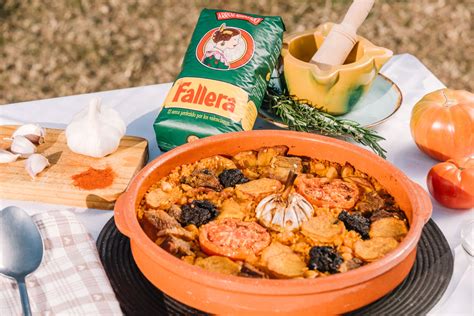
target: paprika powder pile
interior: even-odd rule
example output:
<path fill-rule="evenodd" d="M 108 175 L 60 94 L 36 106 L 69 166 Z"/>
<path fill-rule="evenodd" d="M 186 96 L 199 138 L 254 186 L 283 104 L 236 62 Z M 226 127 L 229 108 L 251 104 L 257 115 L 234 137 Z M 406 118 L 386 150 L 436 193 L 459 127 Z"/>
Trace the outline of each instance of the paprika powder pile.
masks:
<path fill-rule="evenodd" d="M 90 167 L 89 169 L 81 173 L 72 176 L 73 184 L 77 187 L 86 190 L 90 190 L 101 189 L 105 188 L 109 186 L 114 182 L 115 174 L 110 166 L 104 169 L 97 169 Z"/>

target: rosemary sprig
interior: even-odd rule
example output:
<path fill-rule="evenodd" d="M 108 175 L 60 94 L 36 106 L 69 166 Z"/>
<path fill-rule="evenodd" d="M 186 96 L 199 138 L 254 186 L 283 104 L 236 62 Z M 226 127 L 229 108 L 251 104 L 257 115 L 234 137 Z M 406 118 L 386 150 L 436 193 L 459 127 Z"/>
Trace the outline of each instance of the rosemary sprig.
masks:
<path fill-rule="evenodd" d="M 293 130 L 307 132 L 316 132 L 325 135 L 352 139 L 356 142 L 369 147 L 381 157 L 386 158 L 386 150 L 380 146 L 379 141 L 384 140 L 384 138 L 380 136 L 373 130 L 363 127 L 357 122 L 350 120 L 337 118 L 310 105 L 307 101 L 301 100 L 289 95 L 284 88 L 281 94 L 275 89 L 269 87 L 267 93 L 265 101 L 268 106 L 274 109 L 276 113 L 289 128 Z"/>

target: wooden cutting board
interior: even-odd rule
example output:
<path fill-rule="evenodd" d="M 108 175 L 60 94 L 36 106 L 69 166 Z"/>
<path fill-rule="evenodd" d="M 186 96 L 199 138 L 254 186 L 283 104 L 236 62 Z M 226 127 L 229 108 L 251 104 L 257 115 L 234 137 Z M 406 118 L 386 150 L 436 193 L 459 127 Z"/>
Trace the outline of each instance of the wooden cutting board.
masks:
<path fill-rule="evenodd" d="M 0 165 L 0 198 L 4 199 L 36 201 L 40 202 L 101 209 L 113 209 L 114 203 L 118 197 L 126 188 L 131 179 L 144 165 L 148 158 L 147 141 L 143 138 L 128 136 L 123 137 L 117 151 L 110 155 L 103 158 L 94 158 L 74 153 L 67 147 L 64 130 L 54 129 L 46 129 L 46 136 L 45 143 L 38 146 L 38 152 L 48 158 L 51 165 L 41 173 L 33 181 L 25 169 L 25 159 L 19 159 L 14 162 Z M 73 183 L 73 176 L 86 171 L 91 167 L 99 169 L 111 168 L 114 174 L 114 179 L 111 185 L 103 189 L 87 190 L 76 187 Z M 10 137 L 18 126 L 0 126 L 0 146 L 4 149 L 9 147 L 10 142 L 3 138 Z"/>

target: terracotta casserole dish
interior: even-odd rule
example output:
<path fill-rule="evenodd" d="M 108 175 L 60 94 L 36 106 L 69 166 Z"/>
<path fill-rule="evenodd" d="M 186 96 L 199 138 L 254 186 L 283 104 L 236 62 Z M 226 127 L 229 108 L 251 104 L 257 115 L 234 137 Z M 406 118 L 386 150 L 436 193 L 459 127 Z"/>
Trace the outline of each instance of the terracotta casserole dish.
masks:
<path fill-rule="evenodd" d="M 235 314 L 258 315 L 270 314 L 289 315 L 339 314 L 353 310 L 368 304 L 385 295 L 402 282 L 409 272 L 415 260 L 416 248 L 423 227 L 431 215 L 432 207 L 428 194 L 399 170 L 388 162 L 374 154 L 357 146 L 331 138 L 305 133 L 269 130 L 231 133 L 211 137 L 181 146 L 162 155 L 150 163 L 135 176 L 126 192 L 120 196 L 115 207 L 115 222 L 121 232 L 130 238 L 131 248 L 136 264 L 148 280 L 165 293 L 183 303 L 206 312 L 217 314 Z M 410 228 L 407 235 L 396 249 L 377 261 L 350 271 L 322 278 L 289 280 L 255 279 L 226 275 L 208 271 L 181 261 L 162 249 L 149 239 L 140 226 L 136 214 L 136 209 L 149 187 L 155 182 L 169 173 L 175 167 L 214 155 L 233 155 L 241 151 L 276 145 L 288 145 L 290 154 L 306 156 L 333 161 L 343 164 L 347 161 L 356 168 L 376 178 L 396 200 L 408 217 Z"/>

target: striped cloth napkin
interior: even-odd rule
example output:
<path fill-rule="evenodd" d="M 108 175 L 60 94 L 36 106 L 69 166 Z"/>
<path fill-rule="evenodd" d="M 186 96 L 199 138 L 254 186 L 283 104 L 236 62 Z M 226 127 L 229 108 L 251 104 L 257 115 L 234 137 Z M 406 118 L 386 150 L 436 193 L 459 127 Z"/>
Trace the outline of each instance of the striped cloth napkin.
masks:
<path fill-rule="evenodd" d="M 43 238 L 44 246 L 44 254 L 42 262 L 38 269 L 26 278 L 26 282 L 32 313 L 42 315 L 122 315 L 121 309 L 100 261 L 95 245 L 92 238 L 73 213 L 66 211 L 52 211 L 31 216 L 38 227 Z M 21 315 L 22 309 L 17 285 L 15 281 L 0 274 L 0 315 Z"/>

